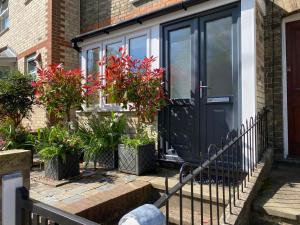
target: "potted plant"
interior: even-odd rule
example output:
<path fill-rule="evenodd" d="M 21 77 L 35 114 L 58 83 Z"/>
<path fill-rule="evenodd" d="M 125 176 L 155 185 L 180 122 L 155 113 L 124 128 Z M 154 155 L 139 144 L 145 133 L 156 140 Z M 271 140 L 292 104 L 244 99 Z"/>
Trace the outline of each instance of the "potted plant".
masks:
<path fill-rule="evenodd" d="M 57 65 L 51 65 L 38 70 L 37 79 L 31 84 L 35 89 L 36 103 L 42 104 L 47 111 L 49 116 L 53 119 L 50 123 L 55 125 L 39 132 L 36 145 L 39 155 L 46 161 L 45 170 L 45 176 L 51 178 L 58 180 L 65 178 L 76 176 L 79 174 L 79 155 L 81 148 L 81 140 L 79 136 L 70 130 L 71 120 L 71 110 L 80 108 L 88 96 L 92 95 L 97 91 L 98 81 L 91 76 L 88 76 L 89 82 L 88 81 L 84 87 L 81 82 L 86 78 L 82 74 L 80 69 L 65 70 L 61 64 Z"/>
<path fill-rule="evenodd" d="M 121 48 L 120 51 L 120 56 L 111 56 L 102 60 L 99 65 L 105 64 L 105 73 L 102 77 L 105 81 L 101 88 L 106 95 L 115 102 L 120 104 L 124 109 L 128 109 L 135 112 L 138 118 L 138 127 L 145 127 L 142 125 L 153 124 L 156 117 L 157 113 L 165 104 L 165 100 L 162 82 L 163 68 L 153 69 L 152 65 L 155 60 L 154 57 L 146 57 L 142 60 L 135 60 L 127 54 L 125 50 Z M 133 137 L 123 137 L 122 142 L 124 143 L 119 146 L 119 170 L 124 172 L 133 173 L 138 175 L 151 170 L 155 167 L 155 143 L 153 139 L 150 139 L 144 129 L 137 129 L 137 134 Z"/>
<path fill-rule="evenodd" d="M 45 177 L 57 180 L 78 176 L 80 171 L 79 170 L 79 155 L 82 148 L 82 144 L 81 140 L 77 134 L 70 131 L 68 129 L 58 125 L 51 127 L 38 130 L 37 139 L 35 146 L 36 149 L 41 158 L 45 161 Z"/>
<path fill-rule="evenodd" d="M 63 124 L 65 119 L 69 124 L 71 121 L 71 113 L 73 109 L 80 109 L 82 105 L 89 96 L 91 96 L 97 92 L 99 83 L 99 80 L 95 79 L 93 75 L 89 75 L 87 79 L 88 80 L 85 85 L 82 85 L 82 80 L 86 80 L 82 73 L 80 69 L 66 70 L 63 68 L 62 64 L 57 65 L 52 65 L 42 68 L 38 70 L 37 79 L 36 81 L 32 82 L 32 85 L 35 89 L 36 104 L 42 104 L 45 108 L 50 116 L 54 116 L 54 124 L 59 123 Z"/>
<path fill-rule="evenodd" d="M 127 135 L 122 137 L 122 144 L 119 144 L 118 149 L 119 166 L 119 170 L 123 172 L 132 174 L 139 175 L 155 170 L 156 165 L 155 148 L 155 142 L 154 138 L 150 138 L 146 130 L 142 127 L 137 129 L 137 133 L 133 138 Z"/>
<path fill-rule="evenodd" d="M 106 169 L 113 169 L 117 168 L 117 147 L 120 142 L 121 137 L 124 133 L 125 125 L 125 120 L 124 116 L 117 115 L 115 112 L 110 115 L 94 115 L 90 116 L 88 120 L 79 124 L 79 133 L 84 143 L 84 160 L 88 165 L 88 162 L 93 161 L 94 163 L 94 167 L 96 167 L 96 162 L 98 162 L 100 166 Z"/>

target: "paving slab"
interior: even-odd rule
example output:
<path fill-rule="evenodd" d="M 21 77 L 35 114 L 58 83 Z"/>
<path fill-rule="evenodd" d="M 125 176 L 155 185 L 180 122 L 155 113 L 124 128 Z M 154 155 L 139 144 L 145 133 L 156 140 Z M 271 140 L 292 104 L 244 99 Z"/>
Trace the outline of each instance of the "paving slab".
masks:
<path fill-rule="evenodd" d="M 280 164 L 273 167 L 269 179 L 264 182 L 263 188 L 254 203 L 254 209 L 259 212 L 265 213 L 270 216 L 296 221 L 300 223 L 300 165 L 285 165 Z"/>

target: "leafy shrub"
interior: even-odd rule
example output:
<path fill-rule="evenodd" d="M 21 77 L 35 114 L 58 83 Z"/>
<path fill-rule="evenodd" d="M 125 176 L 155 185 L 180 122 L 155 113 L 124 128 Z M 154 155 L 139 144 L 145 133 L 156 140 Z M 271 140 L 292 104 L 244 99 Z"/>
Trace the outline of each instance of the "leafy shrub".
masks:
<path fill-rule="evenodd" d="M 124 49 L 120 48 L 120 56 L 111 56 L 103 59 L 100 63 L 100 65 L 105 65 L 105 74 L 100 78 L 105 80 L 105 84 L 100 87 L 108 97 L 117 103 L 121 104 L 123 107 L 136 112 L 141 122 L 146 123 L 152 123 L 154 120 L 158 110 L 165 105 L 165 97 L 162 82 L 163 70 L 162 68 L 152 69 L 152 65 L 155 60 L 155 57 L 146 57 L 142 60 L 133 60 L 133 58 L 125 53 Z"/>
<path fill-rule="evenodd" d="M 79 136 L 75 133 L 70 132 L 68 129 L 58 125 L 51 127 L 38 130 L 37 139 L 35 144 L 35 148 L 43 160 L 49 160 L 55 157 L 60 157 L 65 162 L 67 154 L 71 155 L 78 154 L 82 148 L 82 142 Z"/>
<path fill-rule="evenodd" d="M 95 161 L 101 152 L 105 150 L 115 150 L 120 142 L 121 137 L 124 132 L 126 124 L 125 117 L 112 113 L 110 117 L 102 117 L 98 115 L 93 115 L 85 122 L 80 123 L 78 133 L 84 143 L 84 157 L 86 164 L 90 161 Z"/>
<path fill-rule="evenodd" d="M 27 130 L 20 126 L 16 127 L 13 122 L 9 122 L 9 120 L 2 121 L 2 122 L 0 126 L 0 150 L 19 149 L 24 149 L 31 150 L 33 149 L 32 140 L 34 139 L 34 135 L 28 132 Z"/>
<path fill-rule="evenodd" d="M 69 70 L 65 70 L 61 65 L 52 65 L 45 68 L 38 70 L 38 80 L 32 84 L 36 89 L 36 96 L 39 102 L 44 105 L 48 112 L 53 114 L 57 119 L 64 119 L 66 116 L 68 121 L 70 121 L 70 117 L 71 109 L 76 108 L 80 108 L 84 101 L 87 96 L 92 94 L 97 91 L 97 81 L 92 82 L 85 86 L 85 89 L 83 88 L 81 83 L 84 78 L 80 70 L 80 69 Z"/>
<path fill-rule="evenodd" d="M 31 84 L 32 80 L 32 76 L 22 74 L 18 71 L 14 71 L 9 74 L 7 78 L 3 79 L 0 79 L 0 120 L 4 120 L 8 119 L 13 122 L 12 126 L 18 127 L 22 120 L 29 117 L 32 110 L 32 107 L 34 103 L 34 89 Z"/>
<path fill-rule="evenodd" d="M 137 132 L 135 136 L 136 137 L 131 137 L 127 135 L 122 136 L 121 140 L 122 144 L 126 145 L 127 146 L 131 147 L 135 149 L 137 149 L 138 146 L 143 145 L 154 143 L 155 143 L 155 139 L 149 136 L 148 132 L 146 131 L 144 126 L 141 126 L 137 128 Z"/>

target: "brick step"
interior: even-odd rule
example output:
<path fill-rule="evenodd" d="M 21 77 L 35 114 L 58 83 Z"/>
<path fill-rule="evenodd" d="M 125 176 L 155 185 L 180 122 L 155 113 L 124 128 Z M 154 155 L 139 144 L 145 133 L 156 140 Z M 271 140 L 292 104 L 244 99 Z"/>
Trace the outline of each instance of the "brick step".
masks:
<path fill-rule="evenodd" d="M 175 225 L 179 224 L 180 217 L 179 196 L 177 195 L 171 198 L 169 202 L 169 221 L 171 225 Z M 184 225 L 188 225 L 192 224 L 191 221 L 191 199 L 188 197 L 183 197 L 183 223 Z M 195 199 L 194 202 L 194 223 L 197 224 L 201 224 L 201 210 L 200 206 L 201 204 L 199 200 L 200 199 Z M 203 218 L 204 224 L 210 224 L 210 207 L 208 203 L 204 201 L 203 206 Z M 217 225 L 217 208 L 216 204 L 212 204 L 212 213 L 213 223 Z M 219 206 L 220 217 L 221 216 L 223 211 L 221 206 Z M 161 209 L 164 214 L 166 213 L 165 211 L 165 207 L 161 208 Z"/>

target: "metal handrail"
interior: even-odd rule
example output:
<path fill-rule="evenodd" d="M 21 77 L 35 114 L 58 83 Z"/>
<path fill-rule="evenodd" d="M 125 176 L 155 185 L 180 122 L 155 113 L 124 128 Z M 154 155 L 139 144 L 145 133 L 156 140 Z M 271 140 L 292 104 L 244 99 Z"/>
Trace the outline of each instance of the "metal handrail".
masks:
<path fill-rule="evenodd" d="M 224 223 L 226 219 L 225 210 L 226 205 L 225 198 L 227 194 L 229 199 L 228 203 L 230 207 L 230 212 L 232 211 L 231 200 L 236 204 L 236 198 L 239 199 L 240 188 L 243 191 L 246 184 L 255 169 L 263 151 L 267 150 L 268 144 L 268 120 L 267 115 L 270 110 L 264 108 L 262 112 L 246 121 L 246 125 L 241 124 L 239 131 L 230 131 L 225 139 L 221 139 L 220 147 L 214 144 L 209 146 L 208 151 L 208 159 L 203 162 L 195 169 L 190 169 L 192 164 L 186 163 L 181 166 L 179 177 L 179 181 L 176 185 L 169 189 L 168 184 L 168 177 L 166 177 L 166 192 L 153 204 L 159 208 L 166 206 L 166 224 L 168 224 L 169 218 L 169 200 L 179 192 L 179 208 L 180 224 L 183 224 L 182 205 L 182 189 L 187 183 L 191 184 L 191 224 L 194 224 L 194 192 L 193 188 L 195 179 L 200 175 L 200 190 L 201 212 L 201 224 L 204 224 L 203 213 L 203 184 L 202 177 L 205 170 L 208 170 L 209 186 L 210 222 L 213 225 L 212 204 L 212 195 L 211 168 L 213 165 L 216 172 L 216 202 L 218 206 L 220 202 L 220 194 L 222 194 L 223 215 Z M 222 193 L 219 192 L 219 176 L 222 176 Z M 187 167 L 189 170 L 189 174 L 183 177 L 183 173 Z M 225 179 L 228 180 L 228 193 L 225 190 Z M 220 217 L 219 207 L 217 207 L 217 217 Z M 227 168 L 225 165 L 227 162 Z"/>

